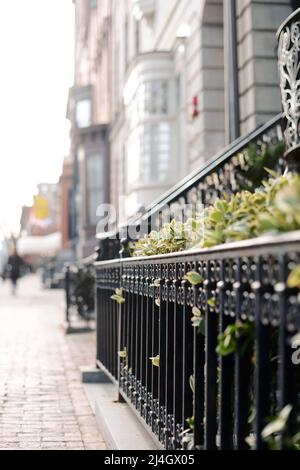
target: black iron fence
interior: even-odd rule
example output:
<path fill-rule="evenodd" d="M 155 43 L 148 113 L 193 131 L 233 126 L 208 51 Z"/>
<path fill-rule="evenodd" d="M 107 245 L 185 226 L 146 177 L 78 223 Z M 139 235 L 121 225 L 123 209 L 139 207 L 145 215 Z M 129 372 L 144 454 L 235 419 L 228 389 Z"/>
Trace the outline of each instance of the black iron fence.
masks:
<path fill-rule="evenodd" d="M 67 325 L 71 326 L 75 321 L 82 320 L 88 323 L 95 318 L 95 270 L 92 261 L 74 263 L 65 265 L 65 287 L 66 303 L 65 318 Z"/>
<path fill-rule="evenodd" d="M 300 396 L 300 366 L 292 361 L 295 346 L 293 339 L 300 328 L 298 288 L 287 287 L 287 277 L 300 262 L 300 232 L 295 232 L 288 235 L 253 241 L 242 242 L 212 249 L 167 255 L 97 263 L 97 358 L 99 366 L 104 367 L 119 387 L 120 394 L 135 410 L 147 428 L 165 449 L 179 449 L 191 446 L 197 449 L 245 449 L 251 447 L 259 449 L 275 446 L 282 448 L 289 447 L 293 436 Z M 277 431 L 276 437 L 263 431 L 266 425 L 278 416 L 286 405 L 291 405 L 292 410 L 288 424 Z M 113 300 L 116 288 L 122 289 Z"/>

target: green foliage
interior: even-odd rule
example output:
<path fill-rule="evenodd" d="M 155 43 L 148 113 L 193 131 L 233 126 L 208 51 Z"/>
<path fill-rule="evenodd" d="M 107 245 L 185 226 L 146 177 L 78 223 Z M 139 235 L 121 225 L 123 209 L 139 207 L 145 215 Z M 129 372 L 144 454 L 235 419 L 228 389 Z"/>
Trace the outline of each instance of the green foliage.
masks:
<path fill-rule="evenodd" d="M 224 332 L 218 336 L 218 343 L 216 351 L 220 356 L 227 356 L 237 351 L 238 339 L 243 337 L 243 345 L 241 353 L 245 351 L 251 340 L 253 335 L 254 327 L 253 323 L 246 322 L 242 322 L 238 321 L 238 322 L 228 325 Z"/>
<path fill-rule="evenodd" d="M 153 366 L 155 367 L 159 367 L 160 365 L 160 356 L 158 355 L 156 356 L 148 358 L 151 360 Z"/>
<path fill-rule="evenodd" d="M 127 353 L 127 349 L 125 346 L 124 350 L 118 351 L 118 356 L 123 359 L 127 358 L 128 354 Z"/>
<path fill-rule="evenodd" d="M 121 288 L 117 288 L 116 290 L 115 288 L 115 293 L 110 297 L 111 299 L 116 301 L 118 304 L 122 304 L 125 303 L 125 298 L 123 296 L 123 289 Z"/>
<path fill-rule="evenodd" d="M 213 206 L 206 210 L 204 221 L 204 236 L 201 246 L 205 247 L 209 247 L 220 244 L 252 238 L 267 232 L 277 232 L 290 227 L 290 223 L 287 224 L 286 218 L 278 206 L 285 193 L 285 187 L 293 177 L 286 175 L 270 179 L 260 188 L 253 193 L 248 191 L 243 191 L 226 198 L 217 200 Z M 300 186 L 300 177 L 296 184 Z"/>
<path fill-rule="evenodd" d="M 203 282 L 203 277 L 198 273 L 194 271 L 189 271 L 184 277 L 184 279 L 188 281 L 189 283 L 193 285 L 197 285 Z"/>
<path fill-rule="evenodd" d="M 276 234 L 300 229 L 300 176 L 293 173 L 289 173 L 279 176 L 271 172 L 271 177 L 266 181 L 254 193 L 247 190 L 216 200 L 214 205 L 204 210 L 203 217 L 193 223 L 190 221 L 187 229 L 185 224 L 173 221 L 158 232 L 152 232 L 147 236 L 137 242 L 134 247 L 134 255 L 143 256 L 167 253 L 200 247 L 206 248 L 221 244 L 249 239 L 267 234 Z"/>
<path fill-rule="evenodd" d="M 267 181 L 263 182 L 263 186 L 252 193 L 248 191 L 243 191 L 232 196 L 221 200 L 217 200 L 213 206 L 207 210 L 204 219 L 204 237 L 199 246 L 209 247 L 220 244 L 247 239 L 267 234 L 275 234 L 300 229 L 300 176 L 290 173 L 280 176 L 274 175 Z"/>
<path fill-rule="evenodd" d="M 291 272 L 288 277 L 287 282 L 288 287 L 291 288 L 300 288 L 300 265 L 297 265 Z"/>
<path fill-rule="evenodd" d="M 126 345 L 123 350 L 118 351 L 118 355 L 122 361 L 124 369 L 128 371 L 129 370 L 128 365 L 128 353 Z"/>
<path fill-rule="evenodd" d="M 164 225 L 162 229 L 158 231 L 153 231 L 147 236 L 139 240 L 132 245 L 133 256 L 146 256 L 169 253 L 173 252 L 186 250 L 200 241 L 201 227 L 201 222 L 193 219 L 191 219 L 184 223 L 173 220 L 169 223 Z"/>
<path fill-rule="evenodd" d="M 193 316 L 191 319 L 192 325 L 193 327 L 197 328 L 197 333 L 202 335 L 205 336 L 205 316 L 201 310 L 198 307 L 194 306 L 192 310 Z"/>
<path fill-rule="evenodd" d="M 279 450 L 281 447 L 281 438 L 283 434 L 283 444 L 285 449 L 290 450 L 300 450 L 300 432 L 298 431 L 294 434 L 290 434 L 288 427 L 291 415 L 293 409 L 292 405 L 288 404 L 283 408 L 277 416 L 273 417 L 269 422 L 264 428 L 261 433 L 262 439 L 267 445 L 269 450 Z M 253 435 L 250 435 L 246 440 L 250 447 L 253 448 L 255 447 L 255 439 Z M 300 421 L 300 416 L 298 412 L 293 418 L 295 425 L 296 429 L 299 429 Z"/>
<path fill-rule="evenodd" d="M 270 146 L 269 144 L 262 144 L 261 153 L 257 155 L 257 148 L 255 142 L 249 145 L 245 154 L 239 154 L 238 157 L 241 165 L 236 170 L 236 176 L 240 190 L 247 190 L 253 192 L 257 187 L 261 185 L 263 180 L 268 176 L 266 168 L 273 170 L 277 166 L 279 158 L 283 155 L 285 148 L 285 144 L 281 142 L 274 146 Z"/>
<path fill-rule="evenodd" d="M 216 304 L 216 300 L 213 298 L 209 298 L 207 302 L 208 306 L 211 308 L 215 308 Z"/>
<path fill-rule="evenodd" d="M 268 440 L 271 437 L 273 437 L 279 433 L 284 431 L 286 429 L 287 425 L 288 419 L 292 410 L 292 406 L 290 405 L 286 405 L 281 411 L 277 417 L 265 426 L 265 427 L 262 431 L 261 435 L 264 440 Z"/>
<path fill-rule="evenodd" d="M 188 426 L 189 424 L 189 428 L 185 430 L 181 433 L 182 439 L 184 446 L 187 450 L 192 450 L 194 446 L 194 429 L 193 431 L 194 425 L 194 418 L 190 418 L 187 421 Z"/>

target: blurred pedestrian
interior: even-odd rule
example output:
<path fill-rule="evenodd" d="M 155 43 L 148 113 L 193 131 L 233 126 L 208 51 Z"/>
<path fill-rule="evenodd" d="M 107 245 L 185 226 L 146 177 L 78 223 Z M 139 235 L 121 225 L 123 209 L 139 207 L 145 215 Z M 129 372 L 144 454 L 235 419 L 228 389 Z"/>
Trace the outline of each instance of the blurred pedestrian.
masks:
<path fill-rule="evenodd" d="M 16 294 L 17 284 L 18 280 L 21 276 L 21 269 L 26 267 L 26 263 L 24 261 L 18 254 L 16 249 L 14 249 L 13 253 L 9 256 L 6 270 L 7 274 L 11 281 L 12 287 L 12 295 L 15 296 Z"/>

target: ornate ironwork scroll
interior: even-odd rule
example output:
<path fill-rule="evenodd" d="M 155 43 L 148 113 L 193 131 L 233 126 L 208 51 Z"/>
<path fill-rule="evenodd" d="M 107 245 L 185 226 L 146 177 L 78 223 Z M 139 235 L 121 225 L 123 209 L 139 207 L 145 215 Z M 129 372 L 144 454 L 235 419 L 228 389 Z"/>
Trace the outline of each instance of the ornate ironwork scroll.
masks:
<path fill-rule="evenodd" d="M 285 121 L 285 129 L 284 133 L 287 149 L 285 154 L 290 168 L 300 167 L 300 71 L 300 8 L 287 18 L 287 19 L 280 27 L 277 32 L 278 44 L 278 60 L 280 79 L 280 85 L 282 102 Z"/>

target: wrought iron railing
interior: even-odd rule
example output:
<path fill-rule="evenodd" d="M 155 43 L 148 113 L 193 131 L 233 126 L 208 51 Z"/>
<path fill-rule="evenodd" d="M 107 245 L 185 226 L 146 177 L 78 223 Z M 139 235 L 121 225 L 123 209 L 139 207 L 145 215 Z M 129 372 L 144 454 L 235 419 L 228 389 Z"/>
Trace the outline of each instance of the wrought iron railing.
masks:
<path fill-rule="evenodd" d="M 287 288 L 287 277 L 293 268 L 300 263 L 300 232 L 283 236 L 239 243 L 211 249 L 167 255 L 97 263 L 97 337 L 98 345 L 97 354 L 98 366 L 104 367 L 120 388 L 120 395 L 135 409 L 148 429 L 165 449 L 177 449 L 186 447 L 187 435 L 197 449 L 248 449 L 246 437 L 254 438 L 255 448 L 261 449 L 267 446 L 261 433 L 265 425 L 287 404 L 300 405 L 300 368 L 292 363 L 293 345 L 291 339 L 300 329 L 298 290 Z M 220 351 L 220 336 L 229 325 L 234 325 L 242 333 L 235 347 L 224 357 Z M 193 307 L 197 307 L 202 313 L 205 323 L 204 334 L 199 333 L 192 323 Z M 192 285 L 184 278 L 189 271 L 197 271 L 203 280 L 199 285 Z M 119 305 L 111 296 L 117 287 L 123 287 L 125 303 Z M 193 425 L 190 433 L 184 433 L 188 428 L 188 420 L 193 417 Z M 285 446 L 283 439 L 279 446 Z"/>
<path fill-rule="evenodd" d="M 65 312 L 65 318 L 66 324 L 70 327 L 79 321 L 83 321 L 89 324 L 91 320 L 95 320 L 95 272 L 93 264 L 94 257 L 90 260 L 82 260 L 81 262 L 73 263 L 69 263 L 65 265 L 65 303 L 66 307 Z"/>

